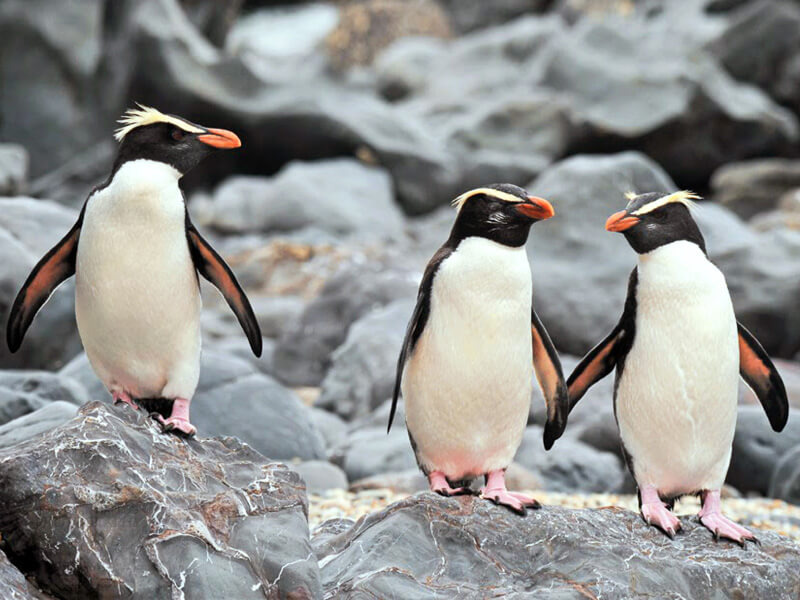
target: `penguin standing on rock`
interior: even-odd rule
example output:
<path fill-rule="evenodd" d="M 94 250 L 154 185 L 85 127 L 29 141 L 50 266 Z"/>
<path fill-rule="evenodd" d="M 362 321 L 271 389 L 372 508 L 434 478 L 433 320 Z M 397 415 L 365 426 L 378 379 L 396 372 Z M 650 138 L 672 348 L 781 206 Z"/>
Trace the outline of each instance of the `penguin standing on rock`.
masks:
<path fill-rule="evenodd" d="M 547 333 L 533 309 L 531 272 L 524 246 L 532 223 L 553 217 L 553 207 L 545 200 L 530 196 L 523 189 L 506 183 L 472 190 L 456 199 L 458 214 L 449 238 L 429 262 L 422 278 L 417 301 L 400 354 L 389 424 L 390 428 L 400 392 L 404 396 L 408 434 L 420 468 L 428 478 L 432 490 L 446 496 L 469 492 L 464 483 L 479 476 L 486 476 L 480 496 L 524 514 L 526 507 L 539 507 L 535 499 L 506 490 L 505 473 L 520 444 L 528 419 L 534 370 L 547 401 L 548 419 L 545 430 L 545 447 L 549 448 L 565 429 L 568 398 L 559 360 Z"/>
<path fill-rule="evenodd" d="M 644 520 L 673 537 L 680 528 L 680 522 L 670 510 L 676 498 L 688 494 L 701 496 L 700 522 L 718 538 L 723 537 L 739 543 L 755 539 L 752 533 L 721 514 L 720 493 L 729 465 L 736 422 L 739 374 L 756 393 L 774 430 L 781 431 L 789 418 L 786 391 L 778 372 L 759 342 L 736 319 L 724 276 L 707 258 L 703 236 L 690 213 L 691 192 L 679 192 L 668 195 L 653 193 L 628 196 L 628 207 L 607 219 L 606 230 L 623 233 L 638 256 L 638 263 L 631 274 L 622 318 L 609 335 L 583 358 L 567 381 L 572 408 L 590 386 L 616 368 L 614 404 L 626 461 L 638 486 L 641 512 Z"/>
<path fill-rule="evenodd" d="M 138 409 L 134 399 L 159 398 L 174 400 L 170 418 L 157 417 L 166 431 L 173 430 L 189 436 L 197 432 L 189 418 L 189 404 L 198 383 L 201 347 L 199 273 L 219 288 L 243 327 L 255 356 L 261 355 L 262 337 L 249 301 L 226 263 L 201 236 L 190 220 L 178 180 L 214 150 L 240 147 L 239 137 L 229 131 L 202 127 L 181 118 L 141 106 L 126 113 L 116 134 L 120 147 L 109 179 L 90 193 L 73 228 L 35 266 L 12 305 L 7 327 L 7 342 L 12 353 L 18 349 L 33 318 L 59 284 L 76 274 L 76 319 L 81 339 L 94 371 L 112 395 L 115 403 L 122 402 Z"/>

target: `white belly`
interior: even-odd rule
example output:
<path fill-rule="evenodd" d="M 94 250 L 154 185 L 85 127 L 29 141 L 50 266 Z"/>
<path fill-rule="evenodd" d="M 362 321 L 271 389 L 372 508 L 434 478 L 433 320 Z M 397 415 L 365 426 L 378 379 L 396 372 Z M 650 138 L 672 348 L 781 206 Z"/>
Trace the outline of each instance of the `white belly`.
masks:
<path fill-rule="evenodd" d="M 635 478 L 640 486 L 653 484 L 664 497 L 722 486 L 728 468 L 736 419 L 739 359 L 736 321 L 724 277 L 705 257 L 697 246 L 688 242 L 675 242 L 642 256 L 638 268 L 637 312 L 635 339 L 618 383 L 616 407 L 622 440 L 632 459 Z"/>
<path fill-rule="evenodd" d="M 196 387 L 199 373 L 200 339 L 199 319 L 201 304 L 198 285 L 185 234 L 185 210 L 174 172 L 164 164 L 160 169 L 148 161 L 138 161 L 122 166 L 110 186 L 92 196 L 87 206 L 77 252 L 76 283 L 76 315 L 79 332 L 89 359 L 97 375 L 109 389 L 121 389 L 137 397 L 191 397 Z"/>
<path fill-rule="evenodd" d="M 415 442 L 418 459 L 426 471 L 442 470 L 452 481 L 476 476 L 509 466 L 520 443 L 527 422 L 533 380 L 531 334 L 531 274 L 524 248 L 513 249 L 482 238 L 467 238 L 440 266 L 432 287 L 430 312 L 426 326 L 404 371 L 402 386 L 408 430 Z"/>

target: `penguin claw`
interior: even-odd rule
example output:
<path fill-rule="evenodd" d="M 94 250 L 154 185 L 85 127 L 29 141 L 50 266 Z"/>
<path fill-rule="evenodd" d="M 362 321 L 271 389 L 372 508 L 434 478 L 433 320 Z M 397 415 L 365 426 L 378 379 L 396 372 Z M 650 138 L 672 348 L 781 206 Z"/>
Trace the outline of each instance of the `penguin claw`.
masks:
<path fill-rule="evenodd" d="M 162 431 L 166 433 L 173 432 L 188 438 L 193 437 L 196 433 L 196 427 L 194 426 L 187 420 L 176 417 L 170 417 L 166 419 L 158 413 L 153 413 L 152 416 L 162 425 Z"/>

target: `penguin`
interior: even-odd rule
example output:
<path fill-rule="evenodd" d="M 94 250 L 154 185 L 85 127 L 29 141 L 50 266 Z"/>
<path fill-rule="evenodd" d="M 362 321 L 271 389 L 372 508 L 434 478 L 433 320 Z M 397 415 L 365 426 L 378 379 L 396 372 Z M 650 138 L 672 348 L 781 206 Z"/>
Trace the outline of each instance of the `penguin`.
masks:
<path fill-rule="evenodd" d="M 92 368 L 117 402 L 139 409 L 134 399 L 165 398 L 173 401 L 170 417 L 155 415 L 164 430 L 191 436 L 197 432 L 189 417 L 189 405 L 198 383 L 201 351 L 199 273 L 218 288 L 237 317 L 256 357 L 262 352 L 262 335 L 249 301 L 228 265 L 200 234 L 191 221 L 178 180 L 214 150 L 237 148 L 242 144 L 234 133 L 221 129 L 208 128 L 140 104 L 124 114 L 115 135 L 120 145 L 109 178 L 90 193 L 73 227 L 35 266 L 14 300 L 7 323 L 7 345 L 12 352 L 18 350 L 35 315 L 56 288 L 71 275 L 76 275 L 76 319 L 80 337 Z"/>
<path fill-rule="evenodd" d="M 567 419 L 568 397 L 560 362 L 549 336 L 533 308 L 531 271 L 525 248 L 531 224 L 554 216 L 554 209 L 546 200 L 528 195 L 524 189 L 508 184 L 496 184 L 466 192 L 453 201 L 458 210 L 449 238 L 430 260 L 421 280 L 417 300 L 399 356 L 389 422 L 390 429 L 401 392 L 404 399 L 407 430 L 419 467 L 428 479 L 431 490 L 445 496 L 470 493 L 467 482 L 482 475 L 486 480 L 480 496 L 524 515 L 526 507 L 539 508 L 536 499 L 506 490 L 505 473 L 520 444 L 528 419 L 534 371 L 546 399 L 548 415 L 544 436 L 546 449 L 562 434 Z"/>
<path fill-rule="evenodd" d="M 639 258 L 630 276 L 622 317 L 612 331 L 580 361 L 567 381 L 571 410 L 593 384 L 615 369 L 614 406 L 626 462 L 636 482 L 642 519 L 673 537 L 682 525 L 671 511 L 674 501 L 684 495 L 699 495 L 702 502 L 699 521 L 718 538 L 727 538 L 744 546 L 747 540 L 757 541 L 752 533 L 721 514 L 720 491 L 728 471 L 737 416 L 738 380 L 740 375 L 757 395 L 775 432 L 783 429 L 788 419 L 788 400 L 782 379 L 762 346 L 744 326 L 737 322 L 724 275 L 708 258 L 703 237 L 689 209 L 696 195 L 682 191 L 670 194 L 629 194 L 626 208 L 608 217 L 606 230 L 622 233 Z"/>

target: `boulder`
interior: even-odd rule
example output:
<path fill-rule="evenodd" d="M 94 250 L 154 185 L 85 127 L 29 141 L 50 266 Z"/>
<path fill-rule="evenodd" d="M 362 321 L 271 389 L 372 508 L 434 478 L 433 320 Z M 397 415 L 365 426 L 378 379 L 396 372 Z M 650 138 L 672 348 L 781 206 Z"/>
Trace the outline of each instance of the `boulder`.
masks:
<path fill-rule="evenodd" d="M 713 199 L 731 210 L 744 219 L 749 219 L 760 213 L 772 210 L 778 207 L 781 197 L 788 192 L 800 187 L 800 160 L 795 160 L 776 158 L 765 158 L 727 164 L 716 171 L 711 178 L 711 189 Z"/>
<path fill-rule="evenodd" d="M 28 153 L 23 146 L 15 144 L 0 144 L 0 196 L 14 196 L 26 193 L 29 159 Z"/>
<path fill-rule="evenodd" d="M 397 361 L 405 335 L 407 324 L 413 312 L 415 304 L 413 300 L 399 300 L 369 313 L 354 323 L 349 330 L 346 340 L 332 355 L 332 363 L 321 386 L 321 396 L 315 405 L 336 413 L 347 421 L 367 414 L 391 396 L 394 387 Z"/>
<path fill-rule="evenodd" d="M 318 296 L 306 306 L 300 318 L 287 328 L 278 342 L 275 353 L 275 371 L 279 379 L 293 386 L 304 385 L 320 385 L 330 365 L 332 353 L 345 339 L 351 324 L 371 310 L 399 299 L 416 297 L 419 275 L 374 263 L 348 264 L 327 281 Z"/>
<path fill-rule="evenodd" d="M 0 551 L 0 595 L 7 600 L 54 600 L 53 597 L 42 592 L 27 580 L 23 574 L 10 562 L 5 554 Z"/>
<path fill-rule="evenodd" d="M 640 516 L 623 508 L 587 509 L 578 510 L 546 506 L 522 517 L 477 497 L 444 498 L 427 492 L 397 502 L 372 514 L 337 536 L 330 536 L 319 546 L 322 582 L 327 597 L 373 597 L 434 598 L 446 596 L 472 597 L 613 598 L 650 597 L 680 597 L 709 600 L 725 595 L 746 598 L 788 598 L 800 595 L 800 549 L 791 541 L 774 533 L 759 532 L 760 545 L 743 549 L 730 542 L 715 543 L 711 534 L 693 518 L 682 518 L 682 533 L 673 540 L 643 522 Z"/>
<path fill-rule="evenodd" d="M 332 450 L 330 460 L 342 468 L 347 475 L 349 481 L 355 481 L 376 475 L 386 473 L 410 470 L 416 467 L 417 463 L 405 429 L 401 427 L 393 427 L 391 432 L 387 435 L 385 426 L 381 428 L 370 428 L 354 431 L 342 445 Z"/>
<path fill-rule="evenodd" d="M 0 199 L 0 314 L 7 315 L 16 296 L 32 269 L 51 247 L 57 243 L 73 225 L 77 217 L 77 212 L 66 209 L 52 202 L 21 197 Z M 74 316 L 74 283 L 68 280 L 56 291 L 42 308 L 27 333 L 21 347 L 16 354 L 11 354 L 5 343 L 0 344 L 0 368 L 59 368 L 80 351 L 80 343 Z"/>
<path fill-rule="evenodd" d="M 480 0 L 440 0 L 448 12 L 454 27 L 458 32 L 467 32 L 507 22 L 523 15 L 546 10 L 552 0 L 496 0 L 489 4 Z"/>
<path fill-rule="evenodd" d="M 334 413 L 315 407 L 310 407 L 310 416 L 313 423 L 323 440 L 327 449 L 331 449 L 337 447 L 346 440 L 348 428 L 346 423 Z"/>
<path fill-rule="evenodd" d="M 47 432 L 67 421 L 74 417 L 78 410 L 77 405 L 64 401 L 54 401 L 20 417 L 14 419 L 0 426 L 0 449 L 4 449 L 36 436 Z"/>
<path fill-rule="evenodd" d="M 89 401 L 89 397 L 86 391 L 80 383 L 66 376 L 46 372 L 30 371 L 0 371 L 0 425 L 4 424 L 45 407 L 54 402 L 65 402 L 77 406 Z"/>
<path fill-rule="evenodd" d="M 304 482 L 308 493 L 320 494 L 333 489 L 347 489 L 348 483 L 346 474 L 338 467 L 326 461 L 316 460 L 311 461 L 306 461 L 292 466 L 293 470 L 299 474 Z"/>
<path fill-rule="evenodd" d="M 393 199 L 391 178 L 383 169 L 362 164 L 352 159 L 332 159 L 312 162 L 291 162 L 274 177 L 235 176 L 225 181 L 214 194 L 214 216 L 211 225 L 219 230 L 230 233 L 290 231 L 312 226 L 338 235 L 355 234 L 381 240 L 398 236 L 402 228 L 402 216 Z"/>
<path fill-rule="evenodd" d="M 317 597 L 320 593 L 318 567 L 308 540 L 307 501 L 301 478 L 281 464 L 272 463 L 245 444 L 231 438 L 185 440 L 162 432 L 151 419 L 126 407 L 112 408 L 94 401 L 82 408 L 77 417 L 56 429 L 0 453 L 0 494 L 4 508 L 1 524 L 7 555 L 44 589 L 61 598 L 203 597 L 211 588 L 222 597 L 251 598 L 271 596 Z"/>

